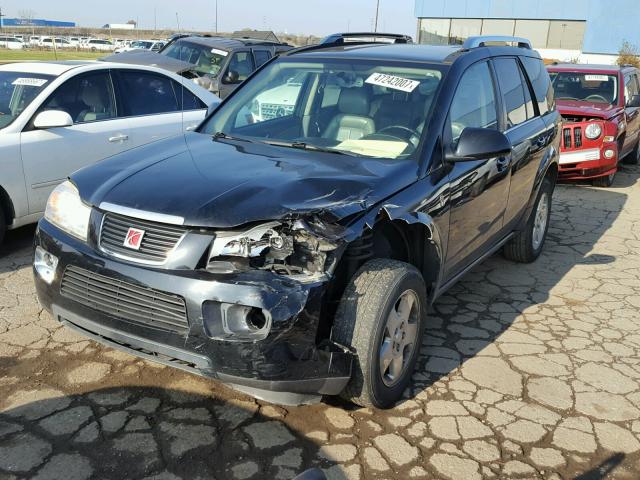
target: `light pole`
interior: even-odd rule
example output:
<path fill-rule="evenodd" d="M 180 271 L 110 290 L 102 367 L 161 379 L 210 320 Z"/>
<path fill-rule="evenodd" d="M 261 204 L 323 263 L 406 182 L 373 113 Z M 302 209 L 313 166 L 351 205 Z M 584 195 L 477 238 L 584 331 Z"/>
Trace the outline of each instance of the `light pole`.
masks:
<path fill-rule="evenodd" d="M 376 6 L 376 10 L 374 28 L 374 32 L 377 32 L 378 28 L 379 11 L 380 1 L 381 0 L 377 0 Z"/>
<path fill-rule="evenodd" d="M 216 0 L 215 5 L 215 33 L 218 34 L 218 0 Z"/>
<path fill-rule="evenodd" d="M 176 17 L 177 27 L 178 33 L 180 32 L 180 28 L 179 15 L 177 11 L 176 13 Z"/>

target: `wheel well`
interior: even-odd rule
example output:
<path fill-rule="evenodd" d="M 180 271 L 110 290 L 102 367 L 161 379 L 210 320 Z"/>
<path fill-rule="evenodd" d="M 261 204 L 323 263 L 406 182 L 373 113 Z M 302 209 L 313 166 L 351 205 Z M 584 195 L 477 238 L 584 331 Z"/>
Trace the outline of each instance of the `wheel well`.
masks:
<path fill-rule="evenodd" d="M 550 178 L 553 182 L 553 184 L 555 184 L 557 180 L 558 176 L 558 165 L 554 163 L 548 169 L 545 176 Z"/>
<path fill-rule="evenodd" d="M 441 268 L 439 251 L 432 239 L 432 232 L 429 227 L 421 223 L 411 224 L 401 220 L 390 220 L 382 216 L 372 229 L 366 228 L 358 239 L 349 244 L 336 267 L 334 276 L 330 283 L 327 291 L 322 313 L 323 321 L 318 332 L 318 338 L 328 338 L 337 306 L 350 279 L 364 263 L 373 258 L 388 258 L 405 262 L 414 266 L 422 273 L 427 289 L 427 294 L 430 295 L 436 285 Z"/>
<path fill-rule="evenodd" d="M 14 209 L 13 204 L 7 192 L 0 186 L 0 208 L 4 214 L 6 224 L 8 225 L 12 223 L 13 218 L 15 217 L 15 213 Z"/>

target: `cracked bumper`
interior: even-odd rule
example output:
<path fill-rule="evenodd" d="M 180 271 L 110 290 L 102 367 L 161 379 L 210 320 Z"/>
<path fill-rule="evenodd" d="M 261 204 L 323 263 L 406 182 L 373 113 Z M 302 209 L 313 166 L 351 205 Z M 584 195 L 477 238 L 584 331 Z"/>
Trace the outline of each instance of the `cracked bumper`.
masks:
<path fill-rule="evenodd" d="M 35 243 L 59 259 L 54 280 L 49 285 L 34 271 L 37 293 L 41 304 L 51 312 L 57 320 L 97 341 L 139 356 L 221 381 L 257 397 L 280 403 L 301 403 L 314 400 L 316 396 L 338 394 L 349 380 L 351 369 L 351 355 L 337 348 L 318 348 L 315 342 L 326 283 L 303 283 L 267 272 L 251 272 L 234 275 L 217 275 L 202 271 L 186 270 L 165 270 L 140 267 L 101 255 L 88 244 L 69 236 L 43 219 L 36 230 Z M 185 302 L 187 327 L 179 332 L 153 323 L 143 323 L 87 306 L 61 293 L 61 280 L 68 266 L 131 285 L 180 296 Z M 253 341 L 213 338 L 206 324 L 204 305 L 212 302 L 243 305 L 264 309 L 271 316 L 271 327 L 265 338 Z"/>

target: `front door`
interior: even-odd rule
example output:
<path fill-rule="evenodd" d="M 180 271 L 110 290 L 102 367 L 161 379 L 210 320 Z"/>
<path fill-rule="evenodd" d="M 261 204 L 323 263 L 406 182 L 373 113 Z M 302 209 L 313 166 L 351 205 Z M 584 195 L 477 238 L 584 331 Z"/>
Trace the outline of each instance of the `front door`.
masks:
<path fill-rule="evenodd" d="M 115 97 L 112 81 L 108 69 L 95 72 L 79 75 L 70 79 L 55 90 L 38 111 L 51 110 L 63 110 L 70 114 L 74 122 L 72 126 L 43 130 L 28 128 L 21 133 L 21 153 L 28 194 L 30 214 L 43 212 L 48 196 L 53 189 L 73 172 L 83 167 L 120 152 L 128 148 L 128 121 L 117 117 Z"/>
<path fill-rule="evenodd" d="M 486 160 L 478 160 L 454 163 L 449 174 L 451 189 L 451 205 L 448 247 L 445 265 L 445 279 L 449 280 L 463 270 L 497 239 L 502 230 L 504 214 L 508 196 L 510 177 L 510 157 L 499 157 Z M 480 62 L 471 66 L 463 75 L 458 86 L 451 105 L 444 137 L 450 148 L 454 147 L 463 130 L 468 127 L 499 129 L 497 95 L 491 70 L 488 62 Z"/>
<path fill-rule="evenodd" d="M 640 94 L 640 86 L 638 83 L 638 77 L 636 72 L 624 75 L 625 89 L 624 87 L 625 97 L 626 130 L 625 140 L 619 156 L 621 158 L 631 152 L 635 147 L 637 143 L 640 130 L 640 108 L 631 106 L 630 103 L 634 96 Z"/>

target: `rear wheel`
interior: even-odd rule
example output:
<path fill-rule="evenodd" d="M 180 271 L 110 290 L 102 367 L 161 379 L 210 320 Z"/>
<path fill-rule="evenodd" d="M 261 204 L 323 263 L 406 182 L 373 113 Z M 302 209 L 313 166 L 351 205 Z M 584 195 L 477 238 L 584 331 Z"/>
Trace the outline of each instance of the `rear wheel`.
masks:
<path fill-rule="evenodd" d="M 615 176 L 616 172 L 615 172 L 606 176 L 600 177 L 597 178 L 592 180 L 592 184 L 597 187 L 607 188 L 612 186 Z"/>
<path fill-rule="evenodd" d="M 506 258 L 510 260 L 522 263 L 530 263 L 536 260 L 540 254 L 545 242 L 549 225 L 552 197 L 554 186 L 552 180 L 547 177 L 543 180 L 536 203 L 524 229 L 520 232 L 504 246 L 503 253 Z"/>
<path fill-rule="evenodd" d="M 334 340 L 353 349 L 355 356 L 351 380 L 340 396 L 358 405 L 388 408 L 400 399 L 411 378 L 420 348 L 425 323 L 426 303 L 426 288 L 421 274 L 415 267 L 403 262 L 387 259 L 374 259 L 365 263 L 349 282 L 338 308 L 332 334 Z"/>

